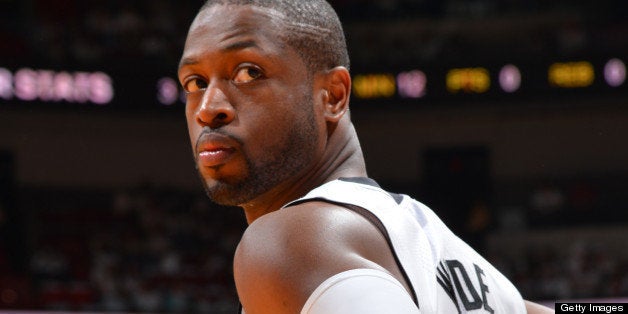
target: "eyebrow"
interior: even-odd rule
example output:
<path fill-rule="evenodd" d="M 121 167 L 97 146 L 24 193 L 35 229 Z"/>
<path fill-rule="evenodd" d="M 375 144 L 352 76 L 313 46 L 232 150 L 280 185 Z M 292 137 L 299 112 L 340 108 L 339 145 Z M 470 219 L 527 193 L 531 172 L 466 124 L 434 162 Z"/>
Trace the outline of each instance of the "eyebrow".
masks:
<path fill-rule="evenodd" d="M 223 51 L 227 51 L 240 50 L 252 47 L 258 47 L 257 43 L 253 40 L 243 40 L 230 44 L 220 50 Z"/>
<path fill-rule="evenodd" d="M 221 52 L 229 52 L 233 51 L 240 50 L 252 47 L 258 47 L 257 43 L 253 40 L 242 40 L 244 41 L 239 41 L 228 45 L 220 49 Z M 181 59 L 178 69 L 180 69 L 185 66 L 189 65 L 193 65 L 199 63 L 199 59 L 192 57 L 186 57 Z"/>
<path fill-rule="evenodd" d="M 192 65 L 198 63 L 197 59 L 195 58 L 185 57 L 187 58 L 182 58 L 179 63 L 178 69 L 180 70 L 183 67 L 188 65 Z"/>

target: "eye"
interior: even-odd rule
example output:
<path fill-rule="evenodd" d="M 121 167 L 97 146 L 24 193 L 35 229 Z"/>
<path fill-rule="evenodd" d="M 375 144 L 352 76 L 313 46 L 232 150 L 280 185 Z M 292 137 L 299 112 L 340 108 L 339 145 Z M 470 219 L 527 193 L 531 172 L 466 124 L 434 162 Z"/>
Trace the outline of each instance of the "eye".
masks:
<path fill-rule="evenodd" d="M 185 81 L 183 85 L 184 90 L 188 93 L 192 93 L 197 91 L 206 89 L 208 85 L 206 81 L 200 78 L 196 77 L 195 77 Z"/>
<path fill-rule="evenodd" d="M 253 66 L 247 65 L 249 66 L 244 66 L 237 69 L 235 74 L 232 80 L 236 83 L 248 83 L 263 77 L 263 73 L 262 72 L 259 68 Z"/>

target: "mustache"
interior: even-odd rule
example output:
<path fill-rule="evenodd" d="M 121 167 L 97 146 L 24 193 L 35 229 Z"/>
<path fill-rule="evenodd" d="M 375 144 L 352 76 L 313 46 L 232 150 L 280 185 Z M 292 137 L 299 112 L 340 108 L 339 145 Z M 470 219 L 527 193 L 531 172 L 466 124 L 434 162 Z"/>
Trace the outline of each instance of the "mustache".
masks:
<path fill-rule="evenodd" d="M 201 132 L 198 136 L 195 143 L 195 148 L 194 155 L 199 151 L 201 144 L 209 138 L 218 138 L 222 142 L 228 142 L 235 143 L 239 146 L 243 146 L 244 142 L 241 138 L 228 132 L 223 129 L 212 129 L 208 127 L 204 127 Z"/>

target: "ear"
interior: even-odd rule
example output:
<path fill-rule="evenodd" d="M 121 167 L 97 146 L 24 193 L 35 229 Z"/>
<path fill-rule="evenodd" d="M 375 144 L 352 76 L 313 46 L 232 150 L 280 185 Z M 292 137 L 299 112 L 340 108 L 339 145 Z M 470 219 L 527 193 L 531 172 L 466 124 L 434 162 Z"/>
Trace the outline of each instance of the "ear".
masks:
<path fill-rule="evenodd" d="M 344 115 L 348 110 L 351 91 L 351 78 L 348 70 L 344 67 L 338 66 L 326 72 L 324 86 L 322 93 L 324 105 L 324 115 L 327 122 L 337 123 Z"/>

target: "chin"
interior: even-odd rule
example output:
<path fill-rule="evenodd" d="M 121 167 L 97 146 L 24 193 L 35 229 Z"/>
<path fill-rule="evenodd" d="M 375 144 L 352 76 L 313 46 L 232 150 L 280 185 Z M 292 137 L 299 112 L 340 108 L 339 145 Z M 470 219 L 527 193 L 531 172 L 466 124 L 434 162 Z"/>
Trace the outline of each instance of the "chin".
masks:
<path fill-rule="evenodd" d="M 241 184 L 232 184 L 225 182 L 213 180 L 207 180 L 203 179 L 202 181 L 207 195 L 214 203 L 225 206 L 238 206 L 251 200 L 256 196 L 243 188 Z"/>

